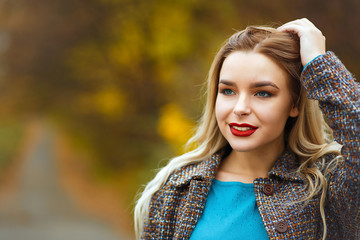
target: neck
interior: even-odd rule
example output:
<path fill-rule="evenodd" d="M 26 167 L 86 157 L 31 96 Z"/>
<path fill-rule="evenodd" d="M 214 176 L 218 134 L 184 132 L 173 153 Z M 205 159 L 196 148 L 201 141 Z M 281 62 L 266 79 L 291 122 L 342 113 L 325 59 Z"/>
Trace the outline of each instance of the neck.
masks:
<path fill-rule="evenodd" d="M 284 150 L 284 146 L 280 146 L 280 147 L 276 149 L 272 148 L 253 151 L 247 152 L 237 152 L 233 150 L 225 159 L 223 159 L 217 174 L 216 176 L 217 180 L 228 181 L 253 182 L 254 179 L 259 178 L 264 178 L 268 177 L 268 174 L 275 162 L 279 157 Z"/>

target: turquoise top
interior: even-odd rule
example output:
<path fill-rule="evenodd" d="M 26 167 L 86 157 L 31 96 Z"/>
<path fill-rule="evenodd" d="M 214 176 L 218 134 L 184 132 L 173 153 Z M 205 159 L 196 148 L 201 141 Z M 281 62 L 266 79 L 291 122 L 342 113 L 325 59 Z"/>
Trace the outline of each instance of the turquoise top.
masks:
<path fill-rule="evenodd" d="M 263 223 L 257 206 L 255 197 L 254 184 L 250 183 L 232 182 L 224 182 L 214 179 L 209 192 L 203 213 L 191 235 L 190 240 L 209 240 L 228 239 L 226 240 L 237 239 L 267 240 L 269 239 Z"/>

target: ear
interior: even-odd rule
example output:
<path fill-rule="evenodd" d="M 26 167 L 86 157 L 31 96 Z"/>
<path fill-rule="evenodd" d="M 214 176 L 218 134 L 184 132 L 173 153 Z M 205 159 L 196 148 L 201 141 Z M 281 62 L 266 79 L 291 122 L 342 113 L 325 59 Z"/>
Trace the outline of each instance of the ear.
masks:
<path fill-rule="evenodd" d="M 294 106 L 290 109 L 289 116 L 290 117 L 297 117 L 299 113 L 298 107 Z"/>

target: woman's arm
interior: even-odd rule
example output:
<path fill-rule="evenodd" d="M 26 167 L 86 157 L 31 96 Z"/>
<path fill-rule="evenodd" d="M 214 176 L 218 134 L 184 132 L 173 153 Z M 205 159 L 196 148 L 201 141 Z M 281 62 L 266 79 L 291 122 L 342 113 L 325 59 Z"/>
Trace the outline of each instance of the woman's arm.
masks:
<path fill-rule="evenodd" d="M 325 39 L 320 31 L 310 22 L 306 19 L 301 19 L 286 24 L 279 29 L 283 31 L 290 31 L 298 34 L 300 38 L 300 52 L 303 65 L 307 65 L 302 74 L 301 81 L 307 92 L 308 97 L 319 101 L 319 106 L 329 121 L 334 133 L 334 140 L 342 145 L 341 153 L 345 161 L 337 167 L 335 172 L 328 178 L 328 201 L 330 213 L 336 215 L 337 222 L 347 229 L 347 234 L 355 234 L 354 231 L 358 231 L 359 213 L 360 185 L 360 111 L 359 88 L 352 75 L 335 55 L 331 52 L 324 54 Z"/>
<path fill-rule="evenodd" d="M 359 88 L 352 75 L 332 52 L 325 53 L 325 38 L 319 30 L 307 19 L 300 19 L 285 24 L 278 29 L 281 31 L 295 32 L 300 37 L 300 51 L 302 63 L 306 67 L 303 72 L 301 77 L 302 83 L 307 91 L 308 97 L 319 101 L 319 106 L 326 117 L 330 120 L 334 135 L 335 141 L 343 145 L 342 154 L 346 159 L 349 158 L 353 159 L 356 168 L 351 169 L 359 173 L 359 159 L 360 151 L 359 147 L 360 143 L 360 125 Z"/>

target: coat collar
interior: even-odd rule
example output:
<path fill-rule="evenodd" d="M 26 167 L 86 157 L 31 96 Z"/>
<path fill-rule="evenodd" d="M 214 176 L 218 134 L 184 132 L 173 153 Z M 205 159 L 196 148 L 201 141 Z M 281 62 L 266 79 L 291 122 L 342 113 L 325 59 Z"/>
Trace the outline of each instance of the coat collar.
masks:
<path fill-rule="evenodd" d="M 225 153 L 225 149 L 222 149 L 217 152 L 206 159 L 196 163 L 182 167 L 174 172 L 170 177 L 168 183 L 172 185 L 180 187 L 188 184 L 192 180 L 198 180 L 207 181 L 211 182 L 214 178 L 217 170 Z"/>
<path fill-rule="evenodd" d="M 303 182 L 304 180 L 301 173 L 297 172 L 297 170 L 300 164 L 295 154 L 289 149 L 291 148 L 286 148 L 280 157 L 275 163 L 272 169 L 269 173 L 270 178 L 271 177 L 277 177 L 281 178 L 285 180 L 294 181 L 299 181 Z"/>
<path fill-rule="evenodd" d="M 215 175 L 223 157 L 227 155 L 228 151 L 225 147 L 217 152 L 206 159 L 196 163 L 182 167 L 174 172 L 170 177 L 168 181 L 169 184 L 175 186 L 180 187 L 189 184 L 191 180 L 199 180 L 211 182 L 215 177 Z M 279 159 L 275 162 L 274 166 L 269 173 L 269 178 L 276 177 L 286 180 L 293 181 L 299 181 L 303 182 L 303 179 L 300 174 L 296 171 L 299 165 L 295 155 L 291 150 L 287 148 L 282 154 Z"/>

